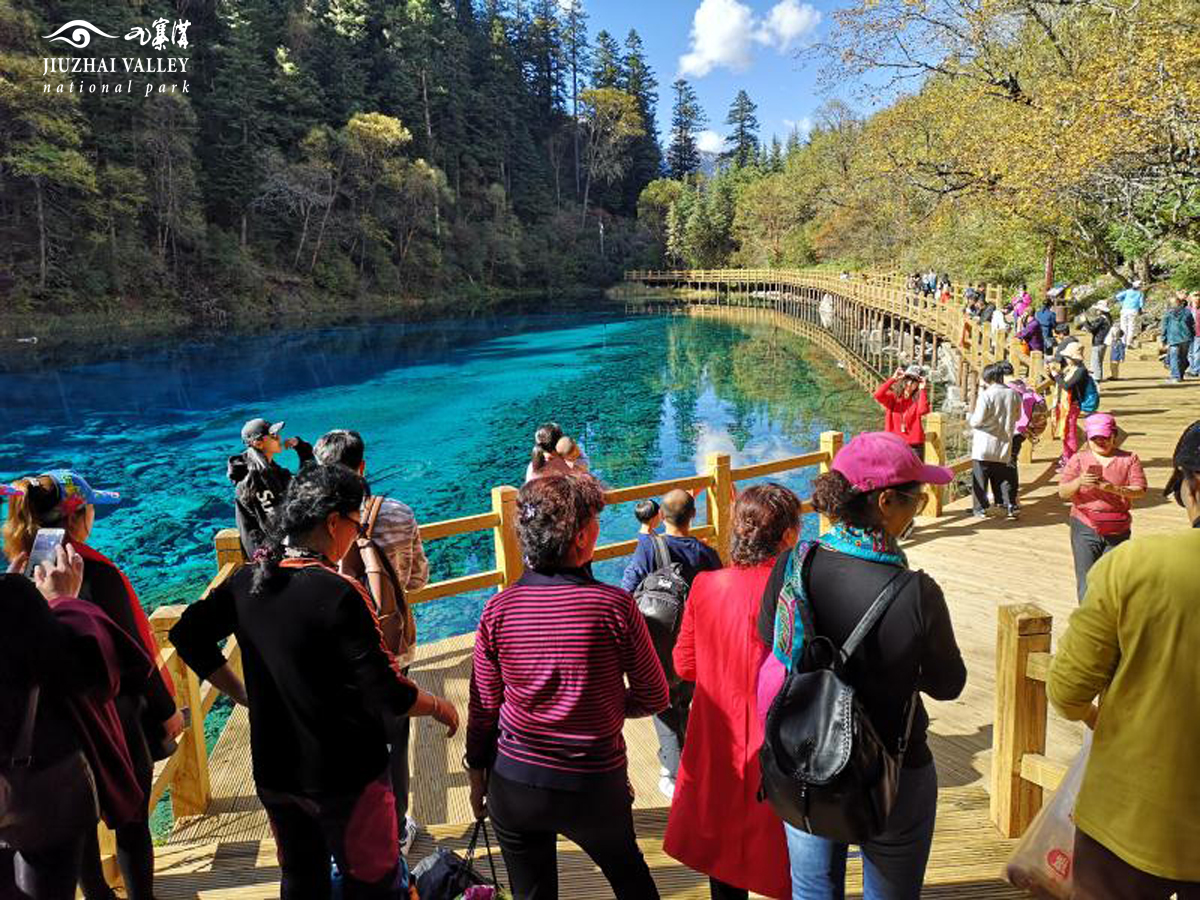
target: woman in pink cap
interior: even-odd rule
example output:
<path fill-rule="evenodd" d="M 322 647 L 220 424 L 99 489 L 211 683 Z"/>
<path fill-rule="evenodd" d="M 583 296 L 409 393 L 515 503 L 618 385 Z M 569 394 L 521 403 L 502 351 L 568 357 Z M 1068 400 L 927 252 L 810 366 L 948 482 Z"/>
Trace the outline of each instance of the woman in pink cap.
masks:
<path fill-rule="evenodd" d="M 1089 570 L 1100 557 L 1131 536 L 1131 502 L 1145 493 L 1147 484 L 1138 455 L 1117 448 L 1117 422 L 1110 413 L 1094 413 L 1085 420 L 1086 448 L 1069 459 L 1060 474 L 1059 496 L 1072 502 L 1070 517 L 1071 541 L 1077 585 L 1077 600 L 1082 604 Z"/>
<path fill-rule="evenodd" d="M 921 463 L 899 435 L 875 432 L 856 436 L 835 456 L 831 472 L 818 476 L 813 485 L 813 506 L 833 521 L 833 527 L 815 541 L 803 541 L 774 565 L 764 592 L 757 625 L 760 637 L 771 649 L 761 671 L 758 689 L 759 715 L 763 716 L 783 682 L 785 672 L 803 663 L 804 652 L 817 635 L 842 647 L 881 592 L 895 580 L 899 586 L 891 602 L 849 658 L 843 673 L 881 738 L 893 753 L 905 745 L 898 793 L 883 832 L 862 842 L 864 900 L 919 900 L 933 835 L 937 804 L 937 773 L 926 736 L 929 719 L 920 698 L 921 691 L 938 700 L 956 699 L 965 685 L 966 673 L 942 590 L 924 571 L 909 575 L 907 560 L 897 541 L 909 532 L 926 499 L 924 484 L 946 484 L 954 478 L 951 469 Z M 843 897 L 848 845 L 785 823 L 794 897 L 830 898 Z M 805 634 L 804 622 L 812 623 L 817 634 Z"/>

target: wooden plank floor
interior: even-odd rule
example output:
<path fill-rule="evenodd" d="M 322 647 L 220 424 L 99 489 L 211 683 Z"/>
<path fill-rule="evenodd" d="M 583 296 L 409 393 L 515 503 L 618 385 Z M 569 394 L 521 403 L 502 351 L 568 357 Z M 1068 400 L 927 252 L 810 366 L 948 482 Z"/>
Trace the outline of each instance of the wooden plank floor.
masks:
<path fill-rule="evenodd" d="M 1051 462 L 1058 450 L 1045 443 L 1022 473 L 1029 485 L 1020 522 L 972 519 L 968 500 L 955 502 L 941 519 L 924 523 L 907 545 L 912 565 L 926 569 L 944 588 L 970 676 L 960 699 L 946 703 L 927 701 L 931 717 L 930 743 L 938 763 L 940 787 L 938 822 L 924 896 L 950 898 L 1020 897 L 998 877 L 1013 842 L 1001 839 L 988 821 L 986 786 L 992 733 L 996 608 L 1005 603 L 1034 601 L 1054 614 L 1054 634 L 1060 636 L 1076 603 L 1065 505 L 1056 497 Z M 207 815 L 179 821 L 169 843 L 157 853 L 160 897 L 253 898 L 278 896 L 278 874 L 266 819 L 256 799 L 250 774 L 247 718 L 240 708 L 232 717 L 212 755 L 211 769 L 214 798 Z M 1125 446 L 1142 457 L 1152 489 L 1134 511 L 1134 532 L 1137 536 L 1187 527 L 1181 511 L 1160 496 L 1177 436 L 1200 412 L 1196 385 L 1162 385 L 1163 371 L 1153 360 L 1127 362 L 1122 381 L 1102 385 L 1102 409 L 1115 413 L 1130 436 Z M 462 769 L 463 733 L 448 742 L 427 718 L 413 722 L 413 814 L 425 827 L 412 853 L 415 860 L 435 846 L 461 847 L 470 826 L 466 776 Z M 657 792 L 656 738 L 647 719 L 626 725 L 639 840 L 665 898 L 707 897 L 704 879 L 667 858 L 660 849 L 668 803 Z M 422 646 L 413 674 L 422 687 L 454 699 L 465 712 L 470 666 L 470 634 Z M 612 896 L 598 871 L 574 844 L 560 843 L 563 897 L 584 898 Z M 1051 715 L 1048 755 L 1066 760 L 1078 749 L 1082 730 Z M 861 868 L 856 860 L 851 865 L 851 889 L 858 890 Z"/>

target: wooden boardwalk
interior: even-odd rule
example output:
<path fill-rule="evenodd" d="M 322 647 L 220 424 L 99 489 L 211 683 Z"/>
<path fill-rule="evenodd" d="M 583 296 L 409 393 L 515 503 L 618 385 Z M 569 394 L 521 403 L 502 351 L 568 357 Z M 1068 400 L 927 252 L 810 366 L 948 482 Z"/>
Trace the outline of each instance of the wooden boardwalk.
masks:
<path fill-rule="evenodd" d="M 992 736 L 996 608 L 1005 603 L 1035 601 L 1054 614 L 1054 634 L 1060 635 L 1076 603 L 1065 506 L 1056 496 L 1051 461 L 1058 452 L 1044 443 L 1021 473 L 1027 484 L 1021 522 L 973 519 L 968 500 L 948 505 L 949 514 L 920 528 L 908 545 L 911 563 L 928 571 L 944 588 L 970 675 L 962 697 L 950 703 L 927 702 L 931 716 L 930 743 L 939 766 L 939 815 L 924 896 L 936 898 L 1024 897 L 1000 879 L 1003 862 L 1014 843 L 1001 838 L 988 819 L 987 777 Z M 278 870 L 266 818 L 256 800 L 250 771 L 246 716 L 240 708 L 232 717 L 211 758 L 213 800 L 206 815 L 179 821 L 169 843 L 158 850 L 159 897 L 254 898 L 278 896 Z M 1134 535 L 1176 530 L 1186 526 L 1181 510 L 1160 497 L 1175 442 L 1185 425 L 1200 415 L 1200 393 L 1194 385 L 1162 385 L 1163 369 L 1149 358 L 1126 363 L 1121 381 L 1102 384 L 1102 410 L 1113 412 L 1129 435 L 1126 447 L 1142 457 L 1152 491 L 1134 510 Z M 414 721 L 413 814 L 424 827 L 411 856 L 417 860 L 435 845 L 461 848 L 470 829 L 466 774 L 462 769 L 463 735 L 447 742 L 428 719 Z M 668 802 L 657 793 L 658 768 L 655 736 L 647 719 L 627 723 L 631 779 L 637 795 L 635 817 L 640 842 L 665 898 L 707 898 L 706 880 L 668 859 L 660 849 Z M 470 664 L 470 634 L 422 646 L 413 673 L 421 686 L 454 699 L 465 713 Z M 596 867 L 573 844 L 560 843 L 563 898 L 611 897 Z M 1067 760 L 1080 744 L 1081 728 L 1050 716 L 1048 756 Z M 860 866 L 856 859 L 851 865 L 851 890 L 859 890 Z"/>

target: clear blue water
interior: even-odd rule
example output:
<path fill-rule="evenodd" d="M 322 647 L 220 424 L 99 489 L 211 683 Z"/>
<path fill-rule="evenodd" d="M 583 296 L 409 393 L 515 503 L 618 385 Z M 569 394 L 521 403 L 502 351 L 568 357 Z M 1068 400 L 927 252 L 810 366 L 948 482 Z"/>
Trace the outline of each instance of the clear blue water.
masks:
<path fill-rule="evenodd" d="M 120 490 L 126 502 L 98 521 L 90 543 L 122 565 L 148 608 L 193 600 L 216 571 L 211 542 L 215 531 L 232 524 L 232 485 L 225 479 L 225 458 L 240 450 L 241 423 L 254 416 L 288 420 L 286 432 L 313 440 L 330 427 L 356 427 L 366 439 L 368 473 L 391 472 L 371 485 L 410 504 L 423 522 L 486 511 L 493 485 L 521 483 L 535 427 L 551 418 L 582 443 L 595 473 L 613 487 L 690 474 L 716 449 L 733 453 L 735 466 L 815 449 L 820 431 L 877 428 L 878 412 L 859 388 L 819 351 L 784 333 L 690 318 L 575 314 L 416 324 L 382 324 L 177 341 L 167 346 L 130 347 L 114 358 L 65 366 L 7 359 L 0 422 L 0 477 L 7 479 L 56 467 L 76 467 L 98 487 Z M 431 542 L 427 548 L 434 579 L 456 576 L 493 567 L 491 534 Z M 417 612 L 422 641 L 472 630 L 488 591 L 423 604 Z M 601 541 L 632 537 L 637 526 L 629 503 L 604 511 Z M 619 581 L 623 560 L 596 566 L 603 580 Z M 803 470 L 782 480 L 805 493 L 812 472 Z M 279 461 L 294 468 L 295 456 L 285 451 Z"/>

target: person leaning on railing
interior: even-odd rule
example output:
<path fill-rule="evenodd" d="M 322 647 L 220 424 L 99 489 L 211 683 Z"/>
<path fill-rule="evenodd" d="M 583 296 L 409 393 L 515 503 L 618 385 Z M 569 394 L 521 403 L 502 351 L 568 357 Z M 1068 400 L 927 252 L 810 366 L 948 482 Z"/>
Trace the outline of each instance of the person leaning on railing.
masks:
<path fill-rule="evenodd" d="M 585 475 L 537 477 L 522 487 L 517 500 L 517 530 L 527 571 L 517 582 L 489 599 L 480 618 L 474 645 L 466 752 L 472 809 L 477 817 L 492 817 L 515 900 L 558 897 L 556 836 L 560 833 L 580 846 L 601 869 L 619 900 L 655 900 L 659 895 L 635 837 L 623 726 L 626 718 L 650 716 L 668 707 L 668 685 L 643 618 L 629 592 L 596 581 L 590 571 L 605 496 L 598 480 Z"/>
<path fill-rule="evenodd" d="M 1096 731 L 1073 816 L 1076 828 L 1073 868 L 1076 896 L 1088 900 L 1165 900 L 1175 892 L 1180 900 L 1200 899 L 1200 664 L 1200 584 L 1195 567 L 1200 554 L 1200 424 L 1197 420 L 1184 431 L 1173 453 L 1173 473 L 1164 491 L 1186 510 L 1191 529 L 1129 540 L 1104 555 L 1090 571 L 1083 603 L 1074 613 L 1052 659 L 1047 682 L 1048 699 L 1067 719 L 1088 721 Z M 1092 701 L 1102 697 L 1098 711 Z"/>
<path fill-rule="evenodd" d="M 359 583 L 338 573 L 336 566 L 359 534 L 366 482 L 342 465 L 304 467 L 291 481 L 282 505 L 273 518 L 267 543 L 249 564 L 187 609 L 169 635 L 182 660 L 199 675 L 249 709 L 251 755 L 256 786 L 276 839 L 284 898 L 328 896 L 331 884 L 330 855 L 336 860 L 348 898 L 387 890 L 394 881 L 399 863 L 398 828 L 388 766 L 388 735 L 398 717 L 430 715 L 454 734 L 459 716 L 450 702 L 422 691 L 401 675 L 394 658 L 386 651 L 371 599 Z M 235 634 L 242 651 L 245 686 L 227 664 L 218 642 Z"/>

